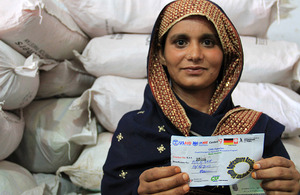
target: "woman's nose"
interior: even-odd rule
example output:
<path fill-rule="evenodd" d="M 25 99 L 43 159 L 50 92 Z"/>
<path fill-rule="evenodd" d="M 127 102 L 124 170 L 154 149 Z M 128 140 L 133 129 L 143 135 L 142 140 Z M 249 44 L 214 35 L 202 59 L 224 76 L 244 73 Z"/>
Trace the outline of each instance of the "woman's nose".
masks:
<path fill-rule="evenodd" d="M 203 52 L 201 47 L 199 43 L 197 44 L 198 43 L 194 43 L 192 44 L 191 44 L 187 54 L 187 58 L 188 60 L 197 61 L 201 60 L 203 57 Z"/>

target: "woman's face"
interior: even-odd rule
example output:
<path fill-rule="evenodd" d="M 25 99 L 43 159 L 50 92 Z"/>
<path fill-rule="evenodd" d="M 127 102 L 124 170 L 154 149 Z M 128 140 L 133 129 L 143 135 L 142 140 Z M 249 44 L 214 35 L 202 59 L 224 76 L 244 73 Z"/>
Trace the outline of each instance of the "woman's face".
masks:
<path fill-rule="evenodd" d="M 172 80 L 173 87 L 179 87 L 186 90 L 197 90 L 210 89 L 215 90 L 215 82 L 218 77 L 222 64 L 223 58 L 223 54 L 215 28 L 206 18 L 197 16 L 189 17 L 175 24 L 169 31 L 167 35 L 164 50 L 161 54 L 161 59 L 166 66 Z"/>

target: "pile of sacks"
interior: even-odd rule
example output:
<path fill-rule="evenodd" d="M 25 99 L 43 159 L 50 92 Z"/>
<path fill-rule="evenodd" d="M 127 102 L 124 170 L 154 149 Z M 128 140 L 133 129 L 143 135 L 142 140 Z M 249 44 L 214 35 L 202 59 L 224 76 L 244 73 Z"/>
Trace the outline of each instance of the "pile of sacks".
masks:
<path fill-rule="evenodd" d="M 126 112 L 140 108 L 143 102 L 143 94 L 146 83 L 146 62 L 152 28 L 159 11 L 172 0 L 128 0 L 124 1 L 110 0 L 13 0 L 0 2 L 0 147 L 0 193 L 19 194 L 62 194 L 84 190 L 99 192 L 103 173 L 102 168 L 119 120 Z M 278 9 L 280 10 L 280 17 L 289 16 L 289 5 L 281 4 L 276 0 L 266 0 L 262 1 L 250 0 L 229 0 L 225 2 L 221 0 L 212 0 L 220 5 L 232 20 L 241 36 L 244 51 L 245 65 L 241 80 L 233 94 L 234 104 L 264 112 L 287 127 L 282 139 L 289 140 L 297 138 L 300 133 L 300 87 L 300 50 L 296 43 L 281 41 L 266 40 L 266 34 L 270 25 L 279 18 Z M 289 146 L 294 147 L 292 142 Z"/>

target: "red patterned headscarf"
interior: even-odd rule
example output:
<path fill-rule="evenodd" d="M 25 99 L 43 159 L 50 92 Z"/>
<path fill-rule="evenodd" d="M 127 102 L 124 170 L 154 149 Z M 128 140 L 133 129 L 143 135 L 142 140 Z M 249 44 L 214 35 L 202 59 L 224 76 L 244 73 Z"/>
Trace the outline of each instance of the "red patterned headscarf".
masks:
<path fill-rule="evenodd" d="M 220 7 L 210 1 L 204 0 L 178 0 L 169 4 L 160 14 L 153 29 L 151 42 L 148 59 L 148 81 L 153 94 L 157 102 L 161 108 L 165 116 L 171 121 L 173 125 L 181 131 L 184 135 L 188 135 L 191 126 L 191 122 L 186 114 L 184 109 L 177 99 L 170 86 L 167 74 L 159 60 L 160 44 L 163 37 L 176 23 L 187 17 L 194 15 L 204 16 L 210 21 L 212 22 L 218 34 L 221 44 L 224 56 L 222 78 L 221 82 L 219 83 L 210 103 L 209 114 L 211 115 L 216 112 L 223 101 L 227 96 L 231 96 L 233 90 L 237 84 L 240 78 L 243 66 L 243 51 L 239 35 L 232 23 Z"/>

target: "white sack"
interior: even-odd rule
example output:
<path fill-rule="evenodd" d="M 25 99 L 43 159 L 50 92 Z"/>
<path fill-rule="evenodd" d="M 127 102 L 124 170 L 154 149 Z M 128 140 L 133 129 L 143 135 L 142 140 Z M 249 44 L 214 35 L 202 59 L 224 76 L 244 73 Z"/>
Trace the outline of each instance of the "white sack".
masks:
<path fill-rule="evenodd" d="M 291 88 L 292 81 L 297 79 L 297 75 L 293 77 L 293 72 L 296 67 L 297 62 L 300 56 L 300 50 L 297 44 L 292 42 L 282 41 L 272 41 L 272 40 L 241 36 L 241 39 L 244 51 L 244 67 L 241 79 L 241 81 L 247 82 L 262 83 L 272 83 L 277 84 Z M 298 74 L 298 81 L 300 81 L 300 77 Z"/>
<path fill-rule="evenodd" d="M 286 139 L 282 139 L 282 141 L 285 147 L 289 154 L 292 161 L 294 162 L 297 169 L 300 173 L 300 160 L 299 155 L 300 141 L 300 137 L 296 136 L 291 138 Z"/>
<path fill-rule="evenodd" d="M 47 98 L 56 96 L 57 97 L 74 97 L 79 96 L 86 90 L 90 88 L 95 80 L 93 76 L 86 72 L 81 63 L 77 60 L 72 60 L 70 61 L 66 60 L 53 67 L 52 66 L 48 67 L 47 65 L 43 65 L 40 69 L 40 83 L 36 98 Z"/>
<path fill-rule="evenodd" d="M 288 17 L 290 11 L 294 8 L 288 1 L 270 0 L 225 0 L 227 1 L 221 0 L 211 0 L 218 4 L 225 12 L 232 22 L 236 28 L 240 35 L 252 36 L 261 37 L 266 37 L 266 34 L 270 26 L 273 22 L 282 18 Z"/>
<path fill-rule="evenodd" d="M 243 107 L 249 108 L 266 113 L 268 115 L 285 126 L 285 130 L 282 137 L 291 137 L 295 136 L 300 135 L 300 95 L 290 89 L 280 86 L 272 84 L 266 83 L 250 83 L 240 82 L 236 88 L 233 92 L 232 97 L 235 105 L 240 105 Z"/>
<path fill-rule="evenodd" d="M 65 5 L 76 22 L 81 28 L 85 32 L 92 38 L 110 34 L 123 32 L 130 33 L 152 33 L 152 28 L 159 13 L 164 6 L 173 0 L 128 0 L 124 1 L 114 0 L 106 1 L 108 0 L 61 0 Z M 247 35 L 257 36 L 261 37 L 265 36 L 270 25 L 277 17 L 277 0 L 266 0 L 262 1 L 252 0 L 212 0 L 221 6 L 232 21 L 240 34 Z M 280 9 L 280 15 L 286 15 L 289 11 L 285 2 L 281 2 L 278 6 Z"/>
<path fill-rule="evenodd" d="M 39 186 L 46 184 L 46 185 L 51 192 L 49 193 L 52 195 L 63 195 L 70 194 L 68 195 L 75 194 L 82 194 L 82 189 L 81 189 L 77 186 L 74 185 L 66 175 L 58 179 L 55 174 L 49 174 L 39 173 L 35 173 L 37 174 L 33 174 L 33 176 L 35 179 L 35 180 Z M 32 194 L 35 195 L 37 194 Z"/>
<path fill-rule="evenodd" d="M 106 160 L 107 156 L 111 143 L 113 134 L 109 132 L 105 132 L 98 135 L 97 145 L 86 146 L 85 148 L 77 160 L 73 165 L 60 167 L 57 172 L 57 175 L 60 175 L 62 172 L 68 175 L 73 183 L 78 186 L 82 187 L 86 189 L 96 191 L 100 191 L 102 178 L 103 178 L 103 166 Z"/>
<path fill-rule="evenodd" d="M 67 11 L 65 10 L 52 0 L 12 0 L 8 1 L 0 1 L 0 39 L 22 54 L 27 57 L 33 53 L 37 54 L 41 58 L 54 59 L 61 60 L 74 58 L 72 51 L 74 49 L 81 52 L 87 44 L 88 40 L 87 36 L 82 32 Z"/>
<path fill-rule="evenodd" d="M 293 90 L 298 92 L 299 95 L 300 93 L 300 58 L 297 64 L 296 62 L 296 64 L 294 68 L 293 75 L 293 79 L 291 87 Z"/>
<path fill-rule="evenodd" d="M 103 76 L 98 78 L 97 78 L 91 89 L 88 90 L 82 94 L 82 96 L 75 100 L 71 107 L 83 107 L 81 108 L 91 107 L 101 125 L 106 129 L 112 132 L 116 130 L 117 125 L 122 116 L 129 111 L 134 110 L 141 108 L 143 101 L 143 92 L 147 82 L 147 79 L 131 79 L 122 77 L 114 76 Z"/>
<path fill-rule="evenodd" d="M 37 185 L 34 178 L 30 172 L 21 166 L 12 162 L 7 161 L 3 160 L 5 161 L 0 161 L 0 194 L 3 195 L 19 195 L 23 193 L 23 192 L 31 189 L 37 187 Z"/>
<path fill-rule="evenodd" d="M 21 195 L 52 195 L 52 194 L 47 184 L 44 183 L 40 185 L 29 190 L 24 191 Z"/>
<path fill-rule="evenodd" d="M 147 65 L 146 67 L 147 59 L 147 55 L 149 47 L 150 35 L 126 34 L 116 34 L 114 35 L 108 35 L 92 39 L 88 44 L 81 55 L 77 52 L 75 52 L 76 56 L 83 64 L 85 69 L 91 74 L 97 77 L 105 75 L 110 75 L 121 76 L 131 78 L 145 78 L 147 75 Z"/>
<path fill-rule="evenodd" d="M 32 55 L 26 59 L 20 54 L 0 40 L 0 95 L 0 102 L 4 102 L 3 109 L 7 110 L 11 110 L 20 108 L 24 107 L 30 103 L 34 98 L 37 92 L 39 84 L 38 65 L 38 56 Z"/>
<path fill-rule="evenodd" d="M 23 166 L 32 172 L 50 173 L 54 173 L 60 166 L 69 165 L 75 162 L 83 148 L 82 144 L 92 144 L 96 143 L 97 131 L 95 122 L 89 122 L 89 114 L 87 109 L 70 110 L 70 106 L 75 98 L 62 98 L 60 99 L 35 100 L 31 104 L 24 108 L 25 128 L 23 138 L 19 146 L 12 155 L 12 160 Z"/>
<path fill-rule="evenodd" d="M 17 148 L 21 141 L 23 135 L 25 123 L 23 116 L 19 117 L 15 114 L 5 111 L 2 110 L 1 105 L 0 106 L 0 135 L 0 149 L 1 147 L 0 154 L 0 161 L 6 158 Z"/>

